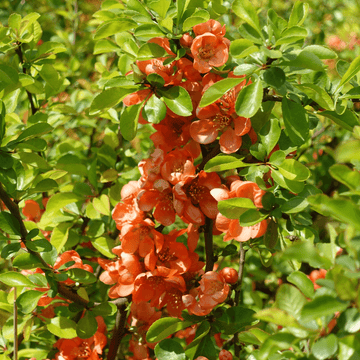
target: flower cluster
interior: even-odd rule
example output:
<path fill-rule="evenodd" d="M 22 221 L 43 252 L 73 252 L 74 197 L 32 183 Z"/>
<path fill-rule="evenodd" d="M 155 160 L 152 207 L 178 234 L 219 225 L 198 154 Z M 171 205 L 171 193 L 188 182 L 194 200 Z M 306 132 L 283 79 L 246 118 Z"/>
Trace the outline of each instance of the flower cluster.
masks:
<path fill-rule="evenodd" d="M 190 94 L 194 109 L 191 116 L 179 116 L 168 108 L 165 117 L 152 127 L 157 131 L 150 136 L 155 148 L 150 157 L 141 161 L 138 166 L 142 177 L 137 181 L 131 181 L 121 189 L 121 202 L 115 206 L 112 216 L 120 233 L 120 245 L 113 249 L 117 260 L 97 259 L 103 270 L 99 280 L 110 286 L 109 297 L 113 299 L 131 296 L 133 304 L 128 322 L 138 329 L 132 334 L 131 347 L 135 359 L 148 358 L 148 345 L 144 340 L 144 333 L 151 324 L 160 317 L 161 311 L 165 306 L 169 316 L 180 317 L 185 308 L 191 314 L 202 316 L 209 314 L 216 306 L 226 300 L 230 291 L 230 285 L 237 281 L 237 271 L 229 268 L 222 272 L 210 271 L 203 273 L 204 264 L 196 252 L 199 233 L 204 230 L 207 219 L 214 222 L 213 233 L 218 234 L 224 233 L 224 241 L 232 240 L 243 241 L 262 236 L 266 230 L 267 222 L 263 221 L 257 225 L 245 228 L 241 227 L 239 221 L 227 219 L 218 211 L 218 201 L 229 198 L 244 197 L 251 199 L 256 207 L 262 208 L 261 199 L 265 192 L 254 183 L 242 180 L 238 177 L 221 178 L 216 172 L 205 172 L 196 164 L 204 149 L 218 139 L 221 152 L 228 154 L 237 152 L 242 144 L 242 137 L 247 134 L 254 141 L 256 137 L 249 119 L 238 116 L 235 111 L 235 101 L 239 92 L 246 84 L 245 79 L 232 89 L 227 92 L 211 105 L 199 107 L 200 98 L 210 86 L 222 80 L 222 76 L 210 71 L 225 64 L 228 58 L 229 40 L 225 38 L 225 28 L 213 19 L 193 27 L 194 38 L 188 33 L 181 38 L 180 43 L 187 51 L 186 57 L 176 59 L 168 38 L 155 38 L 148 41 L 162 47 L 169 56 L 136 62 L 137 70 L 145 77 L 151 74 L 158 74 L 164 81 L 164 88 L 183 87 Z M 145 82 L 145 88 L 126 96 L 123 102 L 125 106 L 145 105 L 151 96 L 157 96 L 156 87 Z M 173 226 L 184 222 L 182 230 L 163 231 L 164 227 Z M 140 123 L 146 123 L 146 112 L 141 111 Z M 229 69 L 227 77 L 236 77 Z"/>

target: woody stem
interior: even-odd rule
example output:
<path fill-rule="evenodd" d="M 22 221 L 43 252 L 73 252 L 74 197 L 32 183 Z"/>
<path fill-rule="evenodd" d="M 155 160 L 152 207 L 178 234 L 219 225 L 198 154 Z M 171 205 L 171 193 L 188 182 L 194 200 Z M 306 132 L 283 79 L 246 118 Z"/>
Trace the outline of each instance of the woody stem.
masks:
<path fill-rule="evenodd" d="M 234 301 L 236 307 L 240 304 L 240 297 L 243 278 L 244 273 L 245 259 L 246 251 L 243 247 L 243 243 L 240 242 L 239 259 L 239 263 L 238 280 L 236 285 L 235 296 Z M 235 356 L 238 357 L 240 356 L 241 347 L 239 343 L 238 333 L 237 331 L 234 335 L 234 344 Z"/>
<path fill-rule="evenodd" d="M 109 351 L 107 356 L 107 360 L 115 360 L 117 357 L 118 350 L 122 339 L 126 332 L 125 330 L 125 326 L 127 318 L 126 304 L 125 304 L 117 306 L 118 310 L 116 316 L 115 325 L 111 341 L 109 348 Z"/>
<path fill-rule="evenodd" d="M 207 217 L 206 216 L 205 225 L 205 231 L 204 235 L 205 239 L 205 245 L 206 263 L 205 272 L 212 271 L 213 269 L 214 264 L 213 249 L 213 233 L 212 235 L 213 220 Z"/>

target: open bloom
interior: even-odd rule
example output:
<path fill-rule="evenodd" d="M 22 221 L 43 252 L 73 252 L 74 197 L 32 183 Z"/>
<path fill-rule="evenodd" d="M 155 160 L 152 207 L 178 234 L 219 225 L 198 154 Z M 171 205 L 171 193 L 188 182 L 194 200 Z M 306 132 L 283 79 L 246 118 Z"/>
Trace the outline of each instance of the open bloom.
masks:
<path fill-rule="evenodd" d="M 225 64 L 228 59 L 229 41 L 228 39 L 207 32 L 203 34 L 196 37 L 193 41 L 191 47 L 191 52 L 194 58 L 194 68 L 201 73 L 206 73 L 210 71 L 214 67 L 219 67 Z"/>
<path fill-rule="evenodd" d="M 264 234 L 267 228 L 267 221 L 264 220 L 252 226 L 246 227 L 242 227 L 238 219 L 229 219 L 220 213 L 216 217 L 215 225 L 218 230 L 225 233 L 224 241 L 228 241 L 234 239 L 241 242 L 260 237 Z M 224 187 L 211 190 L 211 195 L 218 201 L 236 197 L 243 198 L 247 198 L 251 199 L 256 207 L 262 208 L 261 198 L 266 193 L 259 188 L 257 184 L 250 181 L 235 180 L 231 183 L 230 192 L 224 185 Z"/>

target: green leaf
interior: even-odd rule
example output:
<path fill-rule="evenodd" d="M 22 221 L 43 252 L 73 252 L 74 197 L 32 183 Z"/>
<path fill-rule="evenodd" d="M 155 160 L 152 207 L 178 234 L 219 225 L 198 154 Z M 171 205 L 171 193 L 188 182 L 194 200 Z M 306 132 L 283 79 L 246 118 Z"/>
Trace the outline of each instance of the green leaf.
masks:
<path fill-rule="evenodd" d="M 24 269 L 34 269 L 38 267 L 43 269 L 43 264 L 39 261 L 35 255 L 28 253 L 21 253 L 14 258 L 13 262 L 13 266 L 17 268 Z"/>
<path fill-rule="evenodd" d="M 5 122 L 5 116 L 6 112 L 5 105 L 0 99 L 0 146 L 2 142 L 3 137 L 4 139 L 6 129 Z"/>
<path fill-rule="evenodd" d="M 163 87 L 165 83 L 163 77 L 155 73 L 152 73 L 148 75 L 146 79 L 152 86 L 159 87 Z"/>
<path fill-rule="evenodd" d="M 304 181 L 308 179 L 311 175 L 311 173 L 309 169 L 304 165 L 298 161 L 294 159 L 286 159 L 280 164 L 279 169 L 280 173 L 286 178 L 292 181 Z"/>
<path fill-rule="evenodd" d="M 280 206 L 280 210 L 285 213 L 289 214 L 298 213 L 306 209 L 309 205 L 309 204 L 307 200 L 308 199 L 298 196 L 288 200 L 283 204 Z"/>
<path fill-rule="evenodd" d="M 207 172 L 218 172 L 228 170 L 249 166 L 249 164 L 243 162 L 244 157 L 242 157 L 238 155 L 232 155 L 220 154 L 215 157 L 209 160 L 205 165 L 204 170 Z"/>
<path fill-rule="evenodd" d="M 58 193 L 52 196 L 47 203 L 46 210 L 44 214 L 43 213 L 43 217 L 46 212 L 47 215 L 56 213 L 57 212 L 65 206 L 78 201 L 82 199 L 82 198 L 73 193 L 69 192 L 64 192 L 62 193 Z"/>
<path fill-rule="evenodd" d="M 269 155 L 278 142 L 280 138 L 281 133 L 281 129 L 279 121 L 275 118 L 272 118 L 263 126 L 258 135 L 263 146 L 265 147 L 267 155 Z"/>
<path fill-rule="evenodd" d="M 17 83 L 19 81 L 19 77 L 18 73 L 14 68 L 7 65 L 0 64 L 0 92 L 4 89 L 9 85 L 13 85 Z"/>
<path fill-rule="evenodd" d="M 99 94 L 95 96 L 91 104 L 89 114 L 91 115 L 95 115 L 106 109 L 114 107 L 128 95 L 132 93 L 138 89 L 136 87 L 132 88 L 122 88 L 116 87 L 114 88 L 110 88 L 103 91 Z"/>
<path fill-rule="evenodd" d="M 233 72 L 235 73 L 233 74 L 238 76 L 241 75 L 247 75 L 251 74 L 257 70 L 258 68 L 259 70 L 259 66 L 255 64 L 241 64 L 236 67 Z"/>
<path fill-rule="evenodd" d="M 342 87 L 344 85 L 350 81 L 360 70 L 360 55 L 359 55 L 352 61 L 349 67 L 343 76 L 339 84 L 336 89 L 336 92 L 340 90 Z"/>
<path fill-rule="evenodd" d="M 304 48 L 306 51 L 314 54 L 320 59 L 335 59 L 338 57 L 336 53 L 332 50 L 326 47 L 318 45 L 309 45 Z"/>
<path fill-rule="evenodd" d="M 304 184 L 303 182 L 293 181 L 286 178 L 281 174 L 279 170 L 272 169 L 271 175 L 274 181 L 282 187 L 289 190 L 291 192 L 297 194 L 301 192 L 304 188 Z"/>
<path fill-rule="evenodd" d="M 256 314 L 252 315 L 257 319 L 268 322 L 285 327 L 290 327 L 303 329 L 303 328 L 294 317 L 283 310 L 275 308 L 269 308 L 258 311 Z"/>
<path fill-rule="evenodd" d="M 98 326 L 97 320 L 95 318 L 94 314 L 90 311 L 86 311 L 85 315 L 81 318 L 77 324 L 76 329 L 77 336 L 82 339 L 87 339 L 94 335 L 96 333 Z"/>
<path fill-rule="evenodd" d="M 284 71 L 281 68 L 277 67 L 272 67 L 268 69 L 263 73 L 263 75 L 264 81 L 269 85 L 277 89 L 281 88 L 281 86 L 285 84 L 286 79 Z"/>
<path fill-rule="evenodd" d="M 134 33 L 135 37 L 142 39 L 149 39 L 155 37 L 164 37 L 165 34 L 161 30 L 158 26 L 152 23 L 153 24 L 147 24 L 141 25 L 136 28 Z"/>
<path fill-rule="evenodd" d="M 240 225 L 244 227 L 247 227 L 252 226 L 262 221 L 268 217 L 268 214 L 264 214 L 259 211 L 256 209 L 250 209 L 241 214 L 240 217 Z"/>
<path fill-rule="evenodd" d="M 244 79 L 242 78 L 228 78 L 219 81 L 210 86 L 205 92 L 202 97 L 200 102 L 199 107 L 204 107 L 209 105 L 213 103 L 224 95 L 226 92 L 234 87 L 244 81 Z"/>
<path fill-rule="evenodd" d="M 282 101 L 282 105 L 283 117 L 286 131 L 290 139 L 294 145 L 301 145 L 305 143 L 309 135 L 309 128 L 308 121 L 305 110 L 301 105 L 289 100 L 285 96 Z"/>
<path fill-rule="evenodd" d="M 5 260 L 6 260 L 12 257 L 21 249 L 21 245 L 20 242 L 16 242 L 15 244 L 14 242 L 6 245 L 5 245 L 1 251 L 1 258 Z M 6 236 L 4 240 L 7 239 Z"/>
<path fill-rule="evenodd" d="M 171 111 L 178 115 L 183 116 L 192 116 L 193 107 L 190 95 L 183 87 L 177 86 L 173 86 L 170 90 L 162 91 L 159 90 L 159 93 L 162 97 L 162 99 Z"/>
<path fill-rule="evenodd" d="M 254 323 L 254 317 L 255 311 L 239 306 L 226 309 L 224 313 L 218 318 L 216 320 L 213 324 L 218 330 L 227 335 L 230 335 L 235 333 Z"/>
<path fill-rule="evenodd" d="M 117 312 L 117 308 L 115 304 L 107 302 L 104 302 L 100 304 L 95 306 L 96 307 L 92 308 L 92 313 L 96 316 L 102 316 L 102 317 L 114 315 Z"/>
<path fill-rule="evenodd" d="M 191 16 L 187 18 L 186 18 L 183 24 L 183 31 L 187 31 L 193 28 L 193 26 L 197 25 L 198 24 L 206 22 L 208 19 L 205 18 L 200 16 Z"/>
<path fill-rule="evenodd" d="M 38 239 L 40 240 L 35 240 L 27 242 L 27 248 L 35 252 L 47 252 L 52 250 L 52 247 L 48 240 L 44 239 Z M 36 230 L 38 230 L 37 228 Z"/>
<path fill-rule="evenodd" d="M 302 292 L 306 297 L 311 298 L 314 296 L 314 286 L 311 280 L 302 272 L 298 271 L 294 271 L 288 276 L 287 277 L 287 281 L 297 286 Z"/>
<path fill-rule="evenodd" d="M 221 214 L 228 218 L 229 219 L 239 219 L 240 215 L 241 215 L 246 211 L 249 209 L 257 209 L 252 200 L 248 198 L 233 198 L 224 200 L 218 202 L 218 208 Z"/>
<path fill-rule="evenodd" d="M 317 297 L 309 303 L 305 304 L 301 312 L 301 319 L 306 322 L 308 322 L 312 320 L 316 320 L 323 316 L 332 315 L 338 311 L 343 311 L 348 307 L 348 303 L 338 301 L 338 300 L 333 297 L 329 295 L 323 295 Z"/>
<path fill-rule="evenodd" d="M 331 357 L 337 352 L 338 348 L 338 341 L 337 337 L 333 334 L 330 334 L 329 336 L 321 338 L 312 346 L 312 354 L 319 360 L 323 360 L 327 359 Z"/>
<path fill-rule="evenodd" d="M 8 271 L 5 273 L 0 274 L 0 282 L 1 282 L 8 286 L 13 287 L 25 286 L 28 287 L 34 287 L 35 285 L 25 276 L 20 273 L 12 271 Z"/>
<path fill-rule="evenodd" d="M 160 123 L 165 117 L 166 115 L 166 110 L 167 112 L 166 106 L 162 100 L 158 98 L 155 94 L 153 94 L 150 99 L 146 102 L 142 113 L 143 117 L 149 122 L 156 124 Z"/>
<path fill-rule="evenodd" d="M 314 195 L 307 198 L 312 208 L 319 213 L 325 216 L 331 216 L 345 223 L 353 226 L 360 231 L 360 211 L 358 206 L 350 200 L 341 198 L 335 199 L 327 196 L 323 194 L 317 194 L 319 195 Z"/>
<path fill-rule="evenodd" d="M 292 9 L 289 20 L 288 26 L 290 27 L 296 25 L 302 25 L 307 15 L 309 8 L 309 4 L 301 1 L 296 1 Z"/>
<path fill-rule="evenodd" d="M 93 283 L 97 281 L 95 275 L 90 272 L 80 268 L 71 268 L 65 272 L 72 281 L 78 282 L 85 285 Z"/>
<path fill-rule="evenodd" d="M 324 109 L 333 111 L 334 109 L 334 105 L 333 101 L 329 95 L 325 90 L 314 84 L 305 83 L 300 85 L 296 85 L 297 88 L 306 94 L 309 98 L 313 100 L 317 103 Z"/>
<path fill-rule="evenodd" d="M 183 347 L 176 341 L 172 339 L 165 339 L 155 346 L 155 355 L 158 360 L 185 360 L 186 356 Z"/>
<path fill-rule="evenodd" d="M 283 310 L 292 315 L 295 319 L 299 319 L 300 314 L 303 307 L 307 302 L 305 296 L 295 287 L 289 284 L 282 284 L 277 291 L 276 296 L 275 307 Z"/>
<path fill-rule="evenodd" d="M 230 45 L 230 54 L 235 58 L 243 58 L 255 52 L 259 51 L 258 47 L 254 45 L 252 41 L 245 39 L 237 39 L 233 41 L 232 41 Z"/>
<path fill-rule="evenodd" d="M 22 313 L 27 314 L 31 313 L 37 306 L 37 304 L 39 300 L 44 293 L 40 291 L 32 290 L 26 290 L 28 291 L 21 293 L 16 301 L 17 305 Z"/>
<path fill-rule="evenodd" d="M 115 247 L 115 243 L 113 239 L 106 237 L 99 237 L 93 240 L 92 241 L 92 245 L 103 255 L 109 258 L 114 258 L 115 256 L 112 252 L 111 250 Z"/>
<path fill-rule="evenodd" d="M 165 18 L 167 12 L 171 3 L 171 0 L 150 0 L 152 1 L 147 1 L 146 3 L 148 7 L 156 12 L 161 18 Z"/>
<path fill-rule="evenodd" d="M 261 31 L 259 21 L 255 7 L 254 7 L 250 1 L 246 0 L 235 0 L 232 5 L 232 9 L 236 15 L 248 24 L 253 28 L 261 35 Z"/>
<path fill-rule="evenodd" d="M 68 239 L 69 234 L 69 230 L 71 226 L 71 224 L 67 223 L 60 223 L 58 226 L 53 229 L 51 236 L 50 243 L 54 246 L 58 253 L 60 253 L 62 249 L 65 245 Z"/>
<path fill-rule="evenodd" d="M 344 142 L 340 144 L 336 150 L 335 155 L 336 161 L 345 163 L 346 162 L 351 162 L 354 160 L 360 160 L 360 141 L 358 140 L 352 140 L 350 141 Z"/>
<path fill-rule="evenodd" d="M 121 19 L 111 20 L 104 23 L 97 29 L 94 36 L 94 40 L 104 39 L 102 38 L 108 37 L 120 32 L 124 32 L 128 30 L 130 30 L 136 27 L 137 25 L 135 21 L 128 19 L 123 18 L 125 19 Z"/>
<path fill-rule="evenodd" d="M 181 320 L 177 318 L 166 317 L 158 320 L 153 323 L 150 327 L 146 335 L 146 340 L 151 343 L 160 341 L 166 338 L 170 335 L 178 331 L 186 328 L 193 324 L 192 322 L 185 320 Z"/>
<path fill-rule="evenodd" d="M 101 198 L 94 198 L 93 200 L 93 204 L 94 208 L 102 214 L 108 216 L 110 216 L 110 203 L 109 198 L 107 195 L 103 194 L 99 197 Z"/>
<path fill-rule="evenodd" d="M 144 43 L 139 49 L 137 55 L 137 59 L 143 61 L 143 60 L 147 60 L 155 58 L 161 58 L 159 57 L 169 56 L 169 55 L 164 48 L 159 45 L 155 43 Z"/>
<path fill-rule="evenodd" d="M 52 54 L 56 54 L 61 52 L 65 52 L 67 50 L 64 44 L 58 42 L 48 41 L 47 41 L 40 45 L 40 46 L 38 49 L 38 51 L 37 56 L 40 57 L 48 56 Z"/>
<path fill-rule="evenodd" d="M 63 81 L 60 77 L 59 74 L 52 65 L 48 64 L 44 64 L 42 67 L 41 71 L 39 71 L 39 74 L 44 81 L 46 82 L 46 86 L 45 88 L 47 96 L 54 95 L 57 93 Z"/>
<path fill-rule="evenodd" d="M 13 147 L 14 144 L 21 142 L 19 141 L 24 141 L 34 137 L 37 136 L 43 135 L 50 132 L 54 130 L 54 128 L 48 124 L 46 123 L 38 123 L 31 126 L 26 129 L 19 135 L 17 139 L 12 141 L 7 144 L 7 147 Z"/>
<path fill-rule="evenodd" d="M 199 326 L 196 332 L 195 338 L 193 340 L 186 348 L 185 350 L 185 354 L 189 360 L 193 360 L 196 352 L 200 343 L 205 336 L 209 333 L 210 329 L 210 325 L 208 321 L 203 321 Z"/>
<path fill-rule="evenodd" d="M 106 39 L 102 39 L 104 40 L 100 40 L 95 44 L 93 54 L 96 55 L 111 52 L 116 52 L 121 49 L 111 41 Z"/>
<path fill-rule="evenodd" d="M 354 126 L 356 126 L 360 125 L 360 123 L 357 117 L 351 110 L 347 109 L 344 113 L 340 114 L 339 114 L 335 111 L 323 111 L 319 114 L 321 115 L 331 119 L 332 120 L 339 125 L 346 129 L 350 131 L 353 131 Z"/>
<path fill-rule="evenodd" d="M 306 29 L 298 26 L 292 26 L 281 33 L 280 37 L 281 38 L 276 41 L 275 46 L 276 47 L 283 44 L 289 44 L 294 43 L 307 37 L 308 33 Z"/>
<path fill-rule="evenodd" d="M 286 66 L 297 67 L 306 69 L 310 69 L 316 71 L 323 71 L 324 69 L 324 65 L 323 63 L 315 54 L 304 49 L 297 56 L 294 60 L 281 62 L 278 66 Z"/>
<path fill-rule="evenodd" d="M 210 360 L 217 360 L 218 358 L 218 352 L 214 346 L 213 337 L 209 336 L 204 336 L 206 337 L 203 337 L 198 347 L 194 356 L 195 360 L 196 359 L 200 356 L 204 356 L 206 358 Z"/>
<path fill-rule="evenodd" d="M 74 321 L 62 316 L 60 316 L 51 319 L 47 326 L 48 331 L 52 333 L 54 335 L 60 337 L 58 338 L 71 339 L 77 337 L 76 327 L 76 323 Z"/>
<path fill-rule="evenodd" d="M 48 353 L 48 350 L 40 349 L 33 349 L 27 348 L 29 349 L 22 349 L 18 351 L 18 355 L 20 359 L 23 358 L 30 358 L 32 357 L 36 359 L 37 360 L 42 360 L 46 358 Z M 5 357 L 4 359 L 0 359 L 3 360 L 7 360 Z"/>
<path fill-rule="evenodd" d="M 12 13 L 9 17 L 8 22 L 9 28 L 10 26 L 13 30 L 17 30 L 16 32 L 18 35 L 19 28 L 20 30 L 21 20 L 21 15 L 16 13 Z"/>
<path fill-rule="evenodd" d="M 125 108 L 123 112 L 120 117 L 120 128 L 122 136 L 127 140 L 130 141 L 134 139 L 136 135 L 138 123 L 138 119 L 142 108 L 142 104 L 137 104 L 139 105 L 133 105 Z"/>
<path fill-rule="evenodd" d="M 1 211 L 0 214 L 0 229 L 6 233 L 10 235 L 16 235 L 21 236 L 20 227 L 19 221 L 10 213 L 9 212 Z"/>
<path fill-rule="evenodd" d="M 330 167 L 329 172 L 332 177 L 336 180 L 342 183 L 348 187 L 352 190 L 360 190 L 360 174 L 359 172 L 355 170 L 351 170 L 348 166 L 340 164 L 335 164 Z"/>
<path fill-rule="evenodd" d="M 243 88 L 240 92 L 238 96 L 236 101 L 235 108 L 237 114 L 246 118 L 250 118 L 256 114 L 260 107 L 262 103 L 263 95 L 263 90 L 262 85 L 260 80 L 256 80 L 255 82 Z"/>

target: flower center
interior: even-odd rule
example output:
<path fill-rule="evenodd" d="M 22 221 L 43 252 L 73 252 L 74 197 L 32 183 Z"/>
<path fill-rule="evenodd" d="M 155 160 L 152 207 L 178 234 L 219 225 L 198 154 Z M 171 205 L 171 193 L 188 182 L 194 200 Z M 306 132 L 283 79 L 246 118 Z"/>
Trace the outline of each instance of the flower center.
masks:
<path fill-rule="evenodd" d="M 207 60 L 213 57 L 214 55 L 214 51 L 213 47 L 209 44 L 207 44 L 203 47 L 199 48 L 199 55 L 201 59 Z"/>
<path fill-rule="evenodd" d="M 214 118 L 214 122 L 218 123 L 218 130 L 222 130 L 224 127 L 229 126 L 232 120 L 232 118 L 228 116 L 221 114 L 217 114 Z"/>
<path fill-rule="evenodd" d="M 195 205 L 199 204 L 200 201 L 204 199 L 205 191 L 206 193 L 206 189 L 205 187 L 200 185 L 196 182 L 192 182 L 186 190 L 186 193 L 188 197 L 190 197 L 192 203 Z"/>
<path fill-rule="evenodd" d="M 158 255 L 158 259 L 162 262 L 171 261 L 175 259 L 176 257 L 173 252 L 170 252 L 170 249 L 168 247 L 164 247 L 160 252 Z"/>

